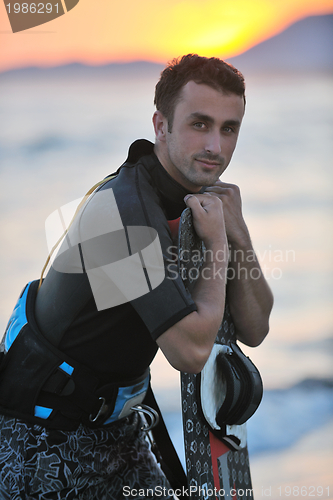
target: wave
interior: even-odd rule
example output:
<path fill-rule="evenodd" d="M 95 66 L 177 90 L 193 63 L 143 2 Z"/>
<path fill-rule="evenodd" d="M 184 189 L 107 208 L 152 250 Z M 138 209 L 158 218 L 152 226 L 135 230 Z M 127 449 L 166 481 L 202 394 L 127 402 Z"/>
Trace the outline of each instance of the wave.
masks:
<path fill-rule="evenodd" d="M 257 411 L 247 423 L 248 435 L 248 446 L 250 455 L 252 456 L 271 451 L 286 449 L 292 446 L 305 435 L 323 426 L 333 418 L 333 378 L 308 378 L 288 388 L 265 390 L 262 402 Z M 184 451 L 181 414 L 180 408 L 167 411 L 167 399 L 170 407 L 170 392 L 172 393 L 172 398 L 177 395 L 173 391 L 157 391 L 157 398 L 160 403 L 162 413 L 178 454 L 184 461 Z"/>
<path fill-rule="evenodd" d="M 250 454 L 255 454 L 289 447 L 296 443 L 302 436 L 326 424 L 333 416 L 333 379 L 322 379 L 308 378 L 289 388 L 269 390 L 264 392 L 263 400 L 255 415 L 248 422 L 248 443 Z"/>

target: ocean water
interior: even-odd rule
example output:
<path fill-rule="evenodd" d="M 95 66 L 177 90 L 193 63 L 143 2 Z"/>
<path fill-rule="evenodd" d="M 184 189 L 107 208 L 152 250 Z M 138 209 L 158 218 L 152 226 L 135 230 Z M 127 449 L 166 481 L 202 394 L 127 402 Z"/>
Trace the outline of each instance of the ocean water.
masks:
<path fill-rule="evenodd" d="M 255 349 L 243 348 L 260 369 L 264 381 L 265 393 L 261 406 L 248 425 L 250 453 L 254 456 L 274 450 L 289 449 L 303 436 L 333 420 L 332 360 L 333 356 L 332 313 L 332 129 L 332 74 L 285 74 L 247 75 L 247 107 L 236 153 L 222 180 L 238 184 L 242 193 L 244 216 L 251 232 L 253 243 L 275 297 L 270 333 L 261 346 Z M 0 127 L 1 235 L 0 327 L 4 329 L 13 306 L 23 285 L 38 276 L 47 256 L 44 222 L 48 215 L 62 205 L 82 196 L 93 184 L 115 170 L 126 158 L 128 145 L 137 138 L 154 139 L 151 118 L 153 111 L 153 89 L 159 73 L 157 69 L 146 74 L 109 75 L 100 73 L 70 74 L 44 71 L 31 74 L 0 75 L 1 96 L 0 111 L 2 118 Z M 172 435 L 181 454 L 182 440 L 180 413 L 179 374 L 170 367 L 162 355 L 158 355 L 153 365 L 153 383 Z"/>

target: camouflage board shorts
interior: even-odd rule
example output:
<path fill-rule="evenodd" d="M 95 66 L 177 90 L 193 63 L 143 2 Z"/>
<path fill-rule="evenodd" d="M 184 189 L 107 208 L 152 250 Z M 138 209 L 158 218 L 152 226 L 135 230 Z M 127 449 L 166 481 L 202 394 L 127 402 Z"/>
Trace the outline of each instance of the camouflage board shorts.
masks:
<path fill-rule="evenodd" d="M 82 425 L 75 431 L 50 430 L 10 417 L 0 415 L 0 500 L 47 500 L 112 500 L 154 498 L 173 499 L 169 494 L 170 488 L 169 484 L 150 450 L 145 434 L 141 429 L 142 423 L 137 413 L 128 418 L 104 428 L 92 429 Z M 163 491 L 164 496 L 159 493 Z"/>

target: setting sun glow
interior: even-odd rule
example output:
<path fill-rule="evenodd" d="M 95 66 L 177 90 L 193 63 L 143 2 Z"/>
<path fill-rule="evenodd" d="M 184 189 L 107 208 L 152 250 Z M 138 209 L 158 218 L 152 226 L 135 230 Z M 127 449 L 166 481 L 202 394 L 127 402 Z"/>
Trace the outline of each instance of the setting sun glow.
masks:
<path fill-rule="evenodd" d="M 77 61 L 92 64 L 98 64 L 116 61 L 149 60 L 162 63 L 174 57 L 186 53 L 193 52 L 208 56 L 231 57 L 243 52 L 252 46 L 278 33 L 294 22 L 307 16 L 333 13 L 333 0 L 235 0 L 228 2 L 221 0 L 169 0 L 165 2 L 150 0 L 120 2 L 80 0 L 78 4 L 67 13 L 45 24 L 12 34 L 4 3 L 1 3 L 0 40 L 1 45 L 0 70 L 33 65 L 50 66 Z"/>

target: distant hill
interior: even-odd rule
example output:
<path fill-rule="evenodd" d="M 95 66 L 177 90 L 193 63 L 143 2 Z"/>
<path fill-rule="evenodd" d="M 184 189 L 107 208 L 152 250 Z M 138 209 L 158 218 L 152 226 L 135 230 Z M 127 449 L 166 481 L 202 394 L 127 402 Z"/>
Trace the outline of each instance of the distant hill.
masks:
<path fill-rule="evenodd" d="M 17 74 L 21 76 L 32 76 L 41 74 L 45 76 L 90 76 L 109 75 L 123 77 L 129 76 L 137 77 L 140 73 L 145 74 L 153 73 L 157 74 L 165 67 L 162 65 L 146 61 L 134 61 L 136 62 L 124 63 L 113 63 L 102 65 L 88 65 L 81 63 L 73 63 L 51 67 L 44 67 L 30 66 L 30 67 L 14 69 L 0 73 L 0 76 L 12 75 Z"/>
<path fill-rule="evenodd" d="M 244 72 L 261 71 L 305 71 L 312 70 L 333 71 L 333 15 L 308 17 L 295 23 L 279 34 L 253 47 L 240 55 L 226 60 Z M 113 63 L 105 65 L 93 66 L 77 63 L 48 68 L 28 67 L 3 72 L 1 76 L 17 74 L 24 76 L 41 74 L 58 75 L 92 75 L 96 76 L 108 74 L 116 76 L 135 76 L 139 74 L 158 73 L 163 69 L 163 65 L 142 61 L 128 63 Z"/>
<path fill-rule="evenodd" d="M 255 46 L 238 56 L 228 59 L 229 62 L 242 71 L 256 71 L 261 70 L 265 71 L 298 70 L 333 70 L 333 15 L 327 15 L 323 16 L 314 16 L 303 19 L 292 25 L 279 34 Z"/>

